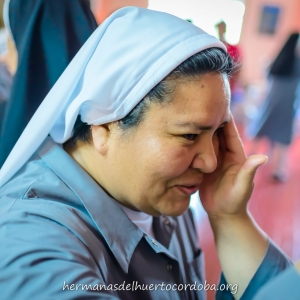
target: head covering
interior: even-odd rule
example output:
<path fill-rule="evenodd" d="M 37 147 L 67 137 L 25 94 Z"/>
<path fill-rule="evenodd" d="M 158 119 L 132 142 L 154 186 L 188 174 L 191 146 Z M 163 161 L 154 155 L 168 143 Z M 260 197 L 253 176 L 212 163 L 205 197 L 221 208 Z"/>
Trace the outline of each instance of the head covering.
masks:
<path fill-rule="evenodd" d="M 43 101 L 15 146 L 0 172 L 0 186 L 4 184 L 30 157 L 44 140 L 49 132 L 52 138 L 58 143 L 63 143 L 71 137 L 72 131 L 76 119 L 79 113 L 83 122 L 96 125 L 103 124 L 121 119 L 126 116 L 147 93 L 182 62 L 194 54 L 208 48 L 217 47 L 226 51 L 225 46 L 216 38 L 190 23 L 169 14 L 136 7 L 126 7 L 117 11 L 104 21 L 83 46 Z"/>
<path fill-rule="evenodd" d="M 97 27 L 97 24 L 91 10 L 88 0 L 6 0 L 4 6 L 4 18 L 6 27 L 14 42 L 18 53 L 18 64 L 17 71 L 14 78 L 10 99 L 7 105 L 0 142 L 0 168 L 19 137 L 39 105 L 64 70 L 83 44 Z"/>
<path fill-rule="evenodd" d="M 287 40 L 272 64 L 269 73 L 270 75 L 281 76 L 288 76 L 292 74 L 295 63 L 296 55 L 295 51 L 298 41 L 299 37 L 299 33 L 292 33 L 288 38 Z"/>

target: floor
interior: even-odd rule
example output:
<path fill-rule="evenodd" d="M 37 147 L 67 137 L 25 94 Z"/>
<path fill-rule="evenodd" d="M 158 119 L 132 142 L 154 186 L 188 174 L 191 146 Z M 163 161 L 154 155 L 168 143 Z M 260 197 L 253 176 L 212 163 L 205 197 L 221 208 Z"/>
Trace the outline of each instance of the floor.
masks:
<path fill-rule="evenodd" d="M 272 160 L 270 160 L 258 170 L 255 180 L 255 188 L 249 204 L 249 209 L 259 225 L 293 260 L 300 259 L 300 184 L 299 180 L 300 176 L 300 136 L 295 136 L 293 142 L 289 149 L 287 161 L 288 180 L 283 183 L 277 183 L 271 180 L 270 177 L 272 166 Z M 208 283 L 217 283 L 220 275 L 220 265 L 216 253 L 212 232 L 206 214 L 201 207 L 198 207 L 197 220 L 200 245 L 204 252 L 206 268 L 206 279 Z M 267 152 L 268 142 L 263 140 L 259 145 L 258 152 Z M 243 138 L 246 152 L 250 149 L 251 145 L 250 141 L 245 138 Z M 215 294 L 212 290 L 207 293 L 208 300 L 213 300 Z"/>

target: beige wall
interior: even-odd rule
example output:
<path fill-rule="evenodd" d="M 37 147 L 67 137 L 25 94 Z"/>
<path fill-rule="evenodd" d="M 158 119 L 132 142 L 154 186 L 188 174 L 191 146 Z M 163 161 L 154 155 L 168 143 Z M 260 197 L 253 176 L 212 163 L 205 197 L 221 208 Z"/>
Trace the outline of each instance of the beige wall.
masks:
<path fill-rule="evenodd" d="M 240 43 L 244 59 L 242 74 L 243 81 L 247 84 L 252 85 L 259 85 L 264 84 L 266 67 L 274 58 L 287 38 L 290 32 L 300 30 L 300 0 L 246 0 L 245 3 L 246 7 Z M 259 34 L 258 30 L 262 5 L 277 5 L 281 7 L 281 12 L 276 33 L 272 35 Z"/>
<path fill-rule="evenodd" d="M 91 0 L 92 9 L 93 9 L 96 18 L 99 24 L 103 22 L 105 18 L 106 18 L 112 13 L 118 9 L 125 6 L 137 6 L 147 8 L 148 4 L 148 0 Z"/>

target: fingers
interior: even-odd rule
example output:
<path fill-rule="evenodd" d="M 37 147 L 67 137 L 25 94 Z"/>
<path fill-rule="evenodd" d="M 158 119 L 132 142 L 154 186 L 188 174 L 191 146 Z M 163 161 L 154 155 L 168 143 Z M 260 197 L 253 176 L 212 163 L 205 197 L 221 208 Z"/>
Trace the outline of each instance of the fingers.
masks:
<path fill-rule="evenodd" d="M 226 150 L 235 154 L 236 158 L 241 159 L 246 159 L 246 155 L 244 149 L 243 144 L 240 137 L 233 118 L 232 113 L 231 116 L 229 123 L 224 126 L 223 133 L 226 145 Z"/>
<path fill-rule="evenodd" d="M 223 128 L 220 128 L 218 131 L 218 137 L 217 135 L 218 140 L 218 144 L 219 148 L 217 152 L 216 150 L 217 164 L 217 169 L 218 169 L 222 166 L 224 158 L 224 156 L 226 152 L 226 143 L 223 131 Z"/>
<path fill-rule="evenodd" d="M 237 175 L 237 181 L 240 188 L 245 191 L 250 190 L 252 191 L 254 177 L 257 170 L 259 166 L 260 166 L 267 162 L 268 158 L 267 156 L 261 155 L 255 155 L 248 157 L 245 162 L 240 169 Z"/>

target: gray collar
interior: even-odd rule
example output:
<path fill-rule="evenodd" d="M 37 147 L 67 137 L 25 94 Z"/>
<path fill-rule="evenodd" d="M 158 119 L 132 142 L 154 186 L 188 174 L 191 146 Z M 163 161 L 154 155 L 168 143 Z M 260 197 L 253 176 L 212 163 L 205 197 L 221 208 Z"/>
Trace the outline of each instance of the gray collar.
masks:
<path fill-rule="evenodd" d="M 103 236 L 107 244 L 123 270 L 128 273 L 129 264 L 134 251 L 144 234 L 137 226 L 132 223 L 113 198 L 109 197 L 103 190 L 58 144 L 54 143 L 51 138 L 47 138 L 37 152 L 41 158 L 56 174 L 78 197 Z M 76 173 L 76 177 L 71 175 Z"/>

